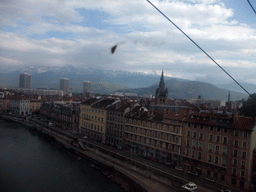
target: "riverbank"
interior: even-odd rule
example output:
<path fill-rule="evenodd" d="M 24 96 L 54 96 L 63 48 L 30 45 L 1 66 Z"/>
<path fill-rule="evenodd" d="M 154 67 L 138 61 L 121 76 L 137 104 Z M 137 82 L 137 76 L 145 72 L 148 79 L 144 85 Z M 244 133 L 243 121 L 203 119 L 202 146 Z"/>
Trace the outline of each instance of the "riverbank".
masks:
<path fill-rule="evenodd" d="M 85 150 L 77 143 L 70 144 L 72 140 L 68 135 L 64 135 L 59 132 L 54 131 L 54 129 L 44 125 L 35 124 L 30 122 L 25 119 L 21 119 L 14 117 L 6 116 L 2 116 L 2 119 L 19 123 L 27 127 L 31 130 L 36 131 L 44 137 L 53 141 L 53 140 L 64 147 L 71 152 L 76 154 L 80 157 L 90 161 L 94 165 L 95 169 L 100 171 L 107 176 L 124 188 L 125 191 L 147 191 L 151 192 L 160 191 L 176 191 L 169 186 L 154 179 L 154 175 L 147 171 L 138 169 L 134 166 L 132 162 L 128 162 L 120 160 L 115 158 L 110 154 L 103 150 L 100 150 L 96 147 L 90 144 L 86 145 L 87 150 Z"/>

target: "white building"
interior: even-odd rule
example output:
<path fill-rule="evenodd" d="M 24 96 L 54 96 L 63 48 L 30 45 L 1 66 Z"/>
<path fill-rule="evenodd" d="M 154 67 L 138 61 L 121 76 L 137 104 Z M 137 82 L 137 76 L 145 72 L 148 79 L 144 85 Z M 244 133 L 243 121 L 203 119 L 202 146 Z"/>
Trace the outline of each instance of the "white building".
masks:
<path fill-rule="evenodd" d="M 10 112 L 17 115 L 26 115 L 30 114 L 30 100 L 26 100 L 15 98 L 17 99 L 10 99 Z"/>

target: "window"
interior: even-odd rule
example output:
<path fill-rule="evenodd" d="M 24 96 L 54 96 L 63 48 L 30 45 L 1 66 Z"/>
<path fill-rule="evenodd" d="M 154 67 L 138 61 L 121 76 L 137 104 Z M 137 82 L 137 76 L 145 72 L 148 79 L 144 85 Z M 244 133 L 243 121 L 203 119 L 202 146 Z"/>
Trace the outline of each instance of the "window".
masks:
<path fill-rule="evenodd" d="M 202 125 L 201 124 L 200 129 L 203 129 L 204 127 L 204 125 Z"/>
<path fill-rule="evenodd" d="M 164 132 L 163 137 L 163 139 L 166 140 L 167 136 Z"/>
<path fill-rule="evenodd" d="M 165 124 L 163 127 L 164 132 L 165 131 L 167 130 L 167 126 Z"/>
<path fill-rule="evenodd" d="M 194 138 L 196 138 L 196 132 L 194 132 L 193 135 Z"/>
<path fill-rule="evenodd" d="M 219 145 L 216 145 L 215 150 L 218 154 L 219 151 L 219 147 L 220 149 Z"/>
<path fill-rule="evenodd" d="M 203 142 L 199 141 L 199 149 L 202 149 L 203 147 Z"/>
<path fill-rule="evenodd" d="M 245 158 L 246 158 L 246 152 L 242 152 L 242 157 Z"/>
<path fill-rule="evenodd" d="M 160 131 L 161 127 L 161 124 L 158 124 L 158 128 Z"/>
<path fill-rule="evenodd" d="M 224 128 L 224 133 L 227 133 L 227 128 Z"/>
<path fill-rule="evenodd" d="M 219 142 L 220 140 L 220 136 L 216 136 L 216 142 Z"/>
<path fill-rule="evenodd" d="M 245 177 L 245 171 L 242 170 L 241 172 L 241 176 L 244 177 Z"/>
<path fill-rule="evenodd" d="M 203 133 L 199 133 L 199 138 L 202 139 L 203 139 Z"/>
<path fill-rule="evenodd" d="M 213 126 L 210 126 L 210 131 L 213 131 Z"/>
<path fill-rule="evenodd" d="M 189 155 L 190 150 L 188 149 L 186 149 L 186 156 L 190 156 Z"/>
<path fill-rule="evenodd" d="M 236 175 L 237 173 L 237 169 L 235 168 L 233 168 L 233 174 Z"/>
<path fill-rule="evenodd" d="M 137 133 L 140 133 L 140 128 L 137 128 Z"/>
<path fill-rule="evenodd" d="M 176 133 L 179 134 L 180 132 L 180 128 L 178 127 L 176 127 Z"/>
<path fill-rule="evenodd" d="M 175 141 L 178 145 L 179 141 L 179 137 L 175 137 Z"/>
<path fill-rule="evenodd" d="M 213 144 L 209 144 L 208 146 L 208 150 L 211 151 L 213 150 Z"/>
<path fill-rule="evenodd" d="M 188 123 L 188 127 L 192 126 L 190 125 L 192 124 Z"/>
<path fill-rule="evenodd" d="M 165 149 L 166 149 L 166 143 L 163 142 L 162 144 L 162 148 Z"/>
<path fill-rule="evenodd" d="M 192 151 L 192 158 L 196 157 L 195 156 L 195 151 Z"/>
<path fill-rule="evenodd" d="M 239 136 L 239 131 L 237 130 L 235 130 L 234 133 L 235 136 Z"/>
<path fill-rule="evenodd" d="M 154 137 L 155 133 L 154 131 L 151 131 L 151 137 Z"/>
<path fill-rule="evenodd" d="M 154 146 L 155 144 L 154 140 L 151 140 L 151 145 Z"/>
<path fill-rule="evenodd" d="M 220 127 L 217 127 L 217 132 L 220 132 Z"/>
<path fill-rule="evenodd" d="M 150 127 L 150 123 L 148 121 L 147 126 L 149 129 Z"/>
<path fill-rule="evenodd" d="M 160 146 L 160 142 L 158 140 L 156 143 L 157 148 L 158 147 Z"/>
<path fill-rule="evenodd" d="M 242 167 L 245 167 L 246 162 L 244 161 L 242 161 L 241 165 L 242 163 Z"/>
<path fill-rule="evenodd" d="M 237 165 L 237 159 L 233 159 L 233 164 L 236 165 Z"/>
<path fill-rule="evenodd" d="M 235 140 L 234 143 L 234 144 L 237 148 L 238 144 L 238 140 Z"/>
<path fill-rule="evenodd" d="M 152 126 L 153 129 L 155 129 L 155 123 L 153 123 Z"/>
<path fill-rule="evenodd" d="M 190 140 L 187 140 L 187 145 L 189 148 L 190 144 Z"/>
<path fill-rule="evenodd" d="M 212 141 L 213 141 L 213 135 L 210 135 L 209 140 Z"/>
<path fill-rule="evenodd" d="M 224 158 L 222 158 L 222 166 L 226 166 L 226 159 Z"/>
<path fill-rule="evenodd" d="M 219 157 L 217 156 L 215 156 L 215 164 L 218 164 L 219 160 Z"/>
<path fill-rule="evenodd" d="M 197 128 L 197 124 L 194 124 L 194 128 Z"/>
<path fill-rule="evenodd" d="M 245 130 L 243 136 L 246 137 L 248 136 L 248 132 L 246 131 Z"/>
<path fill-rule="evenodd" d="M 223 147 L 222 149 L 222 153 L 225 154 L 227 154 L 227 147 Z"/>
<path fill-rule="evenodd" d="M 227 144 L 227 137 L 223 137 L 223 143 L 226 144 Z"/>
<path fill-rule="evenodd" d="M 237 150 L 234 150 L 234 156 L 237 156 Z"/>
<path fill-rule="evenodd" d="M 187 131 L 187 137 L 190 137 L 190 131 Z"/>
<path fill-rule="evenodd" d="M 243 148 L 246 148 L 247 146 L 247 142 L 243 142 Z"/>
<path fill-rule="evenodd" d="M 198 159 L 201 160 L 202 158 L 202 153 L 200 151 L 198 154 Z"/>
<path fill-rule="evenodd" d="M 147 130 L 147 136 L 150 136 L 150 132 L 151 131 Z"/>
<path fill-rule="evenodd" d="M 194 139 L 192 142 L 192 147 L 194 147 L 195 149 L 196 145 L 196 141 Z"/>
<path fill-rule="evenodd" d="M 161 139 L 159 138 L 161 138 L 161 133 L 159 131 L 157 134 L 157 138 Z"/>
<path fill-rule="evenodd" d="M 211 162 L 212 160 L 212 155 L 208 155 L 208 162 Z"/>

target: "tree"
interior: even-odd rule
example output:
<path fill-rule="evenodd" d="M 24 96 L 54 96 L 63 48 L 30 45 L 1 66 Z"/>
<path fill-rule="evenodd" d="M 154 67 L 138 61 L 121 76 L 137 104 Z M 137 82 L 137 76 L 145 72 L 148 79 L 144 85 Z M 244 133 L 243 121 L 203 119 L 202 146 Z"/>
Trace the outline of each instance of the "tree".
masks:
<path fill-rule="evenodd" d="M 247 116 L 252 117 L 256 116 L 256 93 L 252 94 L 247 100 L 248 101 L 244 101 L 243 106 L 240 110 L 243 115 Z"/>

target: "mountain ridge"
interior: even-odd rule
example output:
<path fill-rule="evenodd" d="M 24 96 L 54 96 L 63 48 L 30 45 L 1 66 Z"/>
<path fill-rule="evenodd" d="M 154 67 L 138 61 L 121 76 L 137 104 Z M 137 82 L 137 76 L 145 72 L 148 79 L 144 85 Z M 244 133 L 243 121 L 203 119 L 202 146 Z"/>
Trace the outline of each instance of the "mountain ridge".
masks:
<path fill-rule="evenodd" d="M 140 95 L 147 94 L 155 95 L 155 91 L 158 86 L 160 78 L 160 75 L 137 73 L 139 72 L 116 71 L 95 69 L 86 67 L 80 68 L 76 68 L 71 65 L 63 67 L 30 67 L 12 70 L 0 70 L 0 86 L 11 87 L 18 87 L 19 81 L 19 74 L 23 72 L 27 72 L 32 74 L 31 88 L 51 88 L 58 89 L 60 79 L 65 77 L 70 79 L 70 91 L 75 92 L 82 92 L 82 87 L 83 81 L 92 81 L 92 89 L 93 93 L 108 94 L 115 92 L 134 92 Z M 187 99 L 196 98 L 200 95 L 207 99 L 214 99 L 227 100 L 229 91 L 225 89 L 221 89 L 209 83 L 197 81 L 192 81 L 183 79 L 173 78 L 165 76 L 165 84 L 168 89 L 170 98 L 174 98 Z M 248 96 L 245 94 L 231 91 L 231 100 L 239 100 Z"/>

